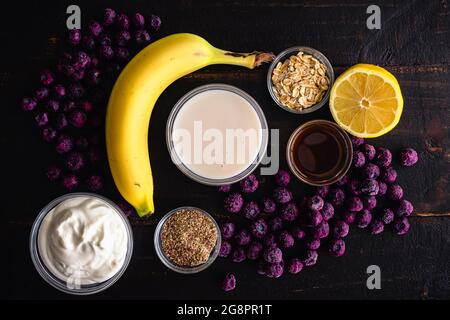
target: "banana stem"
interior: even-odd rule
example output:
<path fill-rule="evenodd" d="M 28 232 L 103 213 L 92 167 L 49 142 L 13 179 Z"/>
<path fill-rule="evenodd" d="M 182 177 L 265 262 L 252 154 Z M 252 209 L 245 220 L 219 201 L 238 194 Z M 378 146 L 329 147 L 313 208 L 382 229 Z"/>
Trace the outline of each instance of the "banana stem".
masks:
<path fill-rule="evenodd" d="M 214 48 L 213 55 L 211 63 L 216 64 L 228 64 L 242 66 L 251 69 L 261 65 L 261 64 L 271 62 L 275 57 L 274 53 L 266 52 L 262 52 L 242 53 L 238 53 Z"/>

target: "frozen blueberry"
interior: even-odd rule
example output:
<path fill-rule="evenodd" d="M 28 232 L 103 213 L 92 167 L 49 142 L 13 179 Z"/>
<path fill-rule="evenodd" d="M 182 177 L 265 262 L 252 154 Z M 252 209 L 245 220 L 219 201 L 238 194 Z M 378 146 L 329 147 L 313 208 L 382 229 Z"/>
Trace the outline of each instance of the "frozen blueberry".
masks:
<path fill-rule="evenodd" d="M 267 277 L 272 278 L 277 278 L 281 277 L 284 272 L 284 267 L 282 263 L 274 263 L 267 265 L 266 274 Z"/>
<path fill-rule="evenodd" d="M 222 238 L 226 240 L 230 239 L 234 236 L 236 228 L 234 223 L 230 222 L 225 222 L 227 223 L 222 223 L 220 227 Z"/>
<path fill-rule="evenodd" d="M 351 137 L 351 141 L 354 147 L 358 147 L 364 144 L 364 139 L 362 138 L 357 137 L 353 136 Z"/>
<path fill-rule="evenodd" d="M 306 267 L 312 266 L 316 264 L 318 259 L 318 252 L 315 250 L 307 250 L 305 259 L 303 261 L 304 266 L 308 266 Z"/>
<path fill-rule="evenodd" d="M 125 30 L 121 30 L 116 34 L 115 41 L 118 46 L 126 46 L 128 42 L 129 42 L 131 38 L 131 34 L 127 31 Z"/>
<path fill-rule="evenodd" d="M 399 156 L 400 160 L 400 164 L 403 166 L 412 166 L 416 164 L 418 160 L 418 154 L 414 149 L 410 148 L 406 148 L 402 150 L 401 149 Z"/>
<path fill-rule="evenodd" d="M 343 214 L 343 219 L 347 224 L 351 224 L 355 222 L 356 218 L 356 213 L 354 212 L 349 211 L 345 211 Z"/>
<path fill-rule="evenodd" d="M 26 97 L 22 99 L 22 109 L 25 111 L 31 111 L 35 109 L 37 105 L 37 103 L 35 99 Z"/>
<path fill-rule="evenodd" d="M 123 47 L 118 47 L 116 50 L 116 58 L 120 61 L 124 61 L 124 62 L 128 61 L 130 57 L 130 53 L 129 53 L 128 49 L 127 49 Z"/>
<path fill-rule="evenodd" d="M 259 219 L 251 223 L 251 231 L 254 237 L 262 239 L 267 233 L 268 231 L 268 226 L 265 220 L 263 219 Z"/>
<path fill-rule="evenodd" d="M 330 189 L 328 185 L 324 186 L 321 186 L 316 188 L 316 195 L 321 196 L 319 197 L 325 198 L 328 194 Z"/>
<path fill-rule="evenodd" d="M 331 204 L 335 207 L 335 209 L 343 206 L 345 199 L 345 194 L 343 190 L 339 188 L 332 188 L 329 193 L 328 195 L 328 199 Z"/>
<path fill-rule="evenodd" d="M 49 95 L 49 89 L 46 87 L 40 87 L 42 88 L 38 88 L 35 92 L 35 99 L 38 100 L 42 100 L 48 97 Z"/>
<path fill-rule="evenodd" d="M 51 85 L 53 83 L 54 79 L 54 77 L 51 71 L 49 70 L 42 70 L 40 74 L 40 81 L 42 85 L 47 86 Z"/>
<path fill-rule="evenodd" d="M 41 138 L 46 142 L 50 142 L 54 140 L 57 136 L 58 135 L 56 131 L 53 127 L 49 126 L 45 126 L 41 131 Z"/>
<path fill-rule="evenodd" d="M 362 193 L 366 195 L 377 195 L 379 191 L 379 185 L 377 181 L 373 179 L 366 179 L 362 181 L 360 187 Z"/>
<path fill-rule="evenodd" d="M 90 101 L 84 100 L 85 101 L 81 101 L 78 105 L 80 109 L 87 113 L 91 112 L 93 109 L 93 105 Z"/>
<path fill-rule="evenodd" d="M 376 154 L 376 150 L 374 146 L 366 143 L 361 148 L 361 150 L 364 154 L 367 160 L 373 160 Z"/>
<path fill-rule="evenodd" d="M 86 114 L 84 111 L 78 110 L 73 110 L 69 115 L 68 120 L 71 125 L 76 128 L 80 128 L 84 126 L 86 124 L 87 118 Z"/>
<path fill-rule="evenodd" d="M 101 34 L 97 40 L 97 43 L 101 46 L 110 46 L 112 45 L 112 41 L 108 34 L 102 34 L 102 36 Z"/>
<path fill-rule="evenodd" d="M 409 221 L 407 217 L 404 217 L 399 219 L 394 222 L 394 229 L 397 235 L 403 235 L 407 233 L 409 231 L 410 227 Z"/>
<path fill-rule="evenodd" d="M 306 233 L 302 228 L 298 227 L 294 227 L 292 231 L 292 236 L 293 234 L 294 239 L 300 240 L 305 238 L 306 237 Z"/>
<path fill-rule="evenodd" d="M 364 154 L 360 151 L 354 151 L 353 156 L 353 166 L 357 168 L 361 168 L 365 165 L 366 161 Z"/>
<path fill-rule="evenodd" d="M 387 191 L 387 184 L 383 182 L 379 182 L 379 190 L 378 195 L 381 196 L 385 195 Z"/>
<path fill-rule="evenodd" d="M 276 247 L 270 247 L 272 248 L 267 248 L 264 252 L 263 256 L 265 261 L 269 263 L 279 263 L 282 261 L 283 255 L 281 249 L 280 249 Z"/>
<path fill-rule="evenodd" d="M 349 224 L 342 220 L 338 220 L 335 225 L 333 229 L 333 236 L 336 238 L 343 238 L 347 236 L 349 232 Z"/>
<path fill-rule="evenodd" d="M 49 122 L 49 117 L 48 113 L 44 111 L 45 112 L 38 112 L 35 117 L 35 120 L 38 127 L 42 127 L 48 124 Z"/>
<path fill-rule="evenodd" d="M 290 260 L 288 267 L 289 273 L 294 274 L 298 274 L 303 268 L 303 264 L 300 259 L 296 258 L 294 258 Z"/>
<path fill-rule="evenodd" d="M 306 244 L 306 245 L 309 250 L 318 250 L 320 247 L 321 243 L 320 239 L 316 238 L 311 238 L 313 239 L 308 240 Z"/>
<path fill-rule="evenodd" d="M 257 203 L 257 202 L 253 200 L 244 205 L 243 214 L 245 218 L 252 220 L 256 219 L 259 215 L 260 213 L 260 209 Z"/>
<path fill-rule="evenodd" d="M 89 25 L 89 30 L 92 36 L 97 37 L 102 33 L 103 29 L 100 23 L 96 21 L 92 21 Z"/>
<path fill-rule="evenodd" d="M 382 221 L 376 220 L 370 225 L 371 234 L 376 235 L 377 235 L 383 232 L 384 230 L 384 223 Z"/>
<path fill-rule="evenodd" d="M 263 211 L 266 213 L 271 213 L 275 212 L 276 208 L 276 206 L 275 202 L 272 198 L 266 197 L 263 200 Z"/>
<path fill-rule="evenodd" d="M 275 232 L 276 232 L 282 229 L 283 225 L 283 219 L 282 219 L 279 217 L 274 217 L 269 221 L 269 225 L 272 231 Z"/>
<path fill-rule="evenodd" d="M 66 95 L 66 89 L 63 84 L 58 84 L 53 88 L 54 96 L 57 99 L 63 99 Z"/>
<path fill-rule="evenodd" d="M 242 195 L 239 193 L 232 193 L 227 196 L 224 200 L 224 207 L 228 212 L 233 213 L 237 213 L 241 210 L 244 201 Z"/>
<path fill-rule="evenodd" d="M 321 222 L 322 224 L 323 219 L 322 214 L 318 211 L 310 210 L 312 211 L 308 211 L 308 216 L 309 224 L 314 227 L 320 225 Z"/>
<path fill-rule="evenodd" d="M 61 174 L 61 170 L 59 167 L 55 166 L 50 166 L 47 170 L 46 175 L 49 181 L 54 181 L 58 180 Z"/>
<path fill-rule="evenodd" d="M 114 56 L 114 51 L 111 46 L 105 45 L 104 45 L 100 47 L 100 55 L 107 60 L 111 60 Z"/>
<path fill-rule="evenodd" d="M 73 66 L 76 70 L 83 69 L 87 68 L 90 64 L 91 62 L 90 56 L 86 53 L 82 51 L 79 51 L 74 55 L 73 60 Z"/>
<path fill-rule="evenodd" d="M 263 245 L 259 242 L 254 241 L 248 246 L 247 251 L 247 258 L 250 260 L 255 260 L 259 258 L 261 254 L 263 249 Z"/>
<path fill-rule="evenodd" d="M 124 30 L 128 30 L 129 28 L 130 22 L 128 16 L 122 13 L 118 15 L 117 14 L 116 20 L 117 26 L 118 24 L 119 29 Z"/>
<path fill-rule="evenodd" d="M 334 207 L 328 202 L 324 202 L 324 204 L 321 211 L 323 219 L 323 220 L 327 221 L 334 217 L 335 211 L 334 212 Z"/>
<path fill-rule="evenodd" d="M 55 125 L 58 130 L 61 130 L 67 127 L 68 125 L 68 121 L 66 115 L 63 113 L 59 113 L 56 119 L 56 123 Z"/>
<path fill-rule="evenodd" d="M 251 193 L 255 192 L 258 188 L 259 184 L 257 177 L 253 174 L 251 174 L 242 180 L 240 182 L 241 191 L 244 193 Z"/>
<path fill-rule="evenodd" d="M 274 234 L 270 233 L 264 237 L 264 245 L 268 248 L 273 248 L 277 246 L 276 238 Z"/>
<path fill-rule="evenodd" d="M 340 239 L 333 239 L 330 243 L 329 247 L 329 251 L 330 255 L 337 257 L 343 256 L 345 252 L 345 248 L 346 248 L 344 240 Z"/>
<path fill-rule="evenodd" d="M 403 189 L 398 184 L 394 184 L 389 186 L 387 192 L 388 198 L 394 201 L 398 201 L 402 199 L 403 197 Z"/>
<path fill-rule="evenodd" d="M 363 208 L 363 204 L 362 200 L 358 197 L 351 197 L 346 200 L 346 206 L 349 211 L 358 212 L 362 210 Z"/>
<path fill-rule="evenodd" d="M 109 26 L 113 24 L 116 17 L 116 13 L 114 10 L 110 8 L 106 8 L 104 12 L 103 21 L 103 25 L 105 26 Z"/>
<path fill-rule="evenodd" d="M 234 238 L 237 245 L 241 246 L 245 246 L 249 244 L 251 240 L 251 234 L 245 229 L 241 229 L 235 236 Z"/>
<path fill-rule="evenodd" d="M 275 189 L 273 193 L 273 197 L 276 202 L 283 204 L 290 202 L 292 199 L 292 193 L 287 188 L 283 187 L 279 187 Z"/>
<path fill-rule="evenodd" d="M 324 221 L 322 221 L 322 223 L 315 228 L 313 234 L 314 237 L 320 239 L 326 238 L 329 234 L 329 230 L 330 231 L 328 222 Z"/>
<path fill-rule="evenodd" d="M 377 204 L 377 200 L 375 196 L 366 196 L 362 198 L 364 209 L 371 210 L 375 208 Z"/>
<path fill-rule="evenodd" d="M 91 69 L 90 69 L 87 74 L 87 81 L 90 85 L 95 86 L 99 85 L 101 82 L 102 78 L 102 74 L 100 70 L 95 68 Z"/>
<path fill-rule="evenodd" d="M 378 166 L 383 167 L 389 167 L 392 161 L 392 155 L 391 151 L 385 148 L 381 147 L 380 147 L 378 148 L 377 149 L 377 153 L 375 157 L 375 160 Z"/>
<path fill-rule="evenodd" d="M 371 223 L 372 219 L 372 215 L 370 211 L 365 209 L 364 210 L 357 214 L 356 217 L 356 222 L 358 227 L 363 229 L 364 228 L 365 228 Z"/>
<path fill-rule="evenodd" d="M 291 178 L 289 174 L 286 170 L 280 169 L 275 176 L 275 180 L 277 185 L 281 187 L 287 187 L 290 182 Z"/>
<path fill-rule="evenodd" d="M 407 200 L 403 199 L 404 200 L 401 200 L 397 208 L 395 215 L 398 217 L 409 217 L 413 212 L 414 208 L 411 202 Z"/>
<path fill-rule="evenodd" d="M 388 168 L 383 169 L 380 176 L 380 180 L 388 184 L 395 182 L 397 178 L 397 171 L 391 167 L 386 167 Z"/>
<path fill-rule="evenodd" d="M 72 138 L 66 135 L 62 135 L 57 139 L 56 146 L 56 151 L 61 154 L 69 152 L 73 149 L 74 145 L 73 140 Z"/>
<path fill-rule="evenodd" d="M 234 290 L 236 286 L 236 279 L 233 273 L 227 273 L 222 283 L 222 289 L 227 292 L 230 291 Z"/>
<path fill-rule="evenodd" d="M 85 159 L 83 155 L 79 152 L 75 151 L 73 152 L 71 152 L 66 159 L 66 167 L 71 171 L 77 171 L 84 167 L 85 163 Z"/>
<path fill-rule="evenodd" d="M 143 46 L 147 44 L 151 41 L 151 38 L 149 34 L 146 30 L 140 30 L 136 31 L 134 36 L 135 38 L 136 44 L 139 46 Z"/>
<path fill-rule="evenodd" d="M 287 249 L 287 248 L 291 248 L 294 244 L 295 241 L 293 236 L 288 232 L 286 231 L 284 231 L 280 233 L 279 238 L 279 243 L 281 247 Z"/>
<path fill-rule="evenodd" d="M 143 15 L 139 13 L 135 13 L 133 17 L 133 22 L 134 26 L 138 29 L 142 29 L 145 25 L 145 19 Z"/>
<path fill-rule="evenodd" d="M 319 196 L 315 195 L 315 196 L 309 198 L 307 204 L 308 208 L 312 210 L 315 210 L 320 211 L 323 207 L 324 202 L 322 198 Z"/>
<path fill-rule="evenodd" d="M 358 196 L 361 194 L 360 189 L 360 181 L 356 179 L 351 179 L 347 187 L 348 192 L 352 195 Z"/>
<path fill-rule="evenodd" d="M 159 17 L 155 15 L 151 15 L 151 19 L 150 24 L 152 28 L 156 31 L 160 28 L 161 24 L 161 20 L 160 17 Z"/>
<path fill-rule="evenodd" d="M 387 208 L 386 208 L 382 210 L 381 215 L 381 220 L 382 220 L 384 224 L 390 224 L 394 219 L 394 213 L 391 209 Z"/>
<path fill-rule="evenodd" d="M 78 177 L 74 174 L 70 174 L 64 177 L 63 176 L 62 183 L 63 187 L 67 190 L 70 191 L 78 187 L 79 183 Z"/>
<path fill-rule="evenodd" d="M 227 241 L 225 240 L 221 242 L 221 246 L 219 250 L 218 256 L 220 257 L 224 257 L 224 258 L 229 256 L 232 250 L 232 245 Z"/>
<path fill-rule="evenodd" d="M 244 261 L 246 258 L 246 254 L 244 248 L 240 247 L 238 247 L 233 250 L 231 258 L 232 258 L 232 261 L 238 263 Z"/>
<path fill-rule="evenodd" d="M 284 205 L 283 206 L 281 210 L 281 217 L 283 220 L 291 222 L 292 221 L 296 220 L 299 214 L 299 211 L 297 206 L 293 203 L 288 203 Z"/>
<path fill-rule="evenodd" d="M 363 177 L 365 178 L 372 179 L 376 179 L 379 177 L 380 173 L 380 168 L 376 165 L 372 163 L 369 163 L 363 168 L 362 173 Z"/>
<path fill-rule="evenodd" d="M 349 183 L 350 179 L 348 175 L 344 175 L 343 177 L 336 182 L 336 185 L 340 187 L 344 187 L 345 186 Z"/>
<path fill-rule="evenodd" d="M 75 81 L 80 81 L 84 79 L 86 73 L 84 69 L 79 69 L 81 70 L 76 70 L 71 76 L 72 80 Z"/>
<path fill-rule="evenodd" d="M 68 43 L 73 46 L 75 46 L 79 44 L 81 40 L 81 31 L 78 29 L 72 29 L 68 31 Z"/>
<path fill-rule="evenodd" d="M 86 184 L 89 190 L 95 192 L 101 190 L 103 187 L 103 180 L 101 176 L 97 175 L 90 175 L 86 180 Z"/>

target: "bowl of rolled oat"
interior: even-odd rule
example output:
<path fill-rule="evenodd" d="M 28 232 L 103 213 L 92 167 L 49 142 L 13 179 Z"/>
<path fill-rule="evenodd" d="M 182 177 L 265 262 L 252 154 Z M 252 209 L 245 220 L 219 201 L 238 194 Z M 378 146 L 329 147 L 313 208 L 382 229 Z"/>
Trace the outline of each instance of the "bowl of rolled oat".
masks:
<path fill-rule="evenodd" d="M 328 101 L 330 93 L 334 80 L 334 72 L 331 63 L 321 52 L 309 47 L 296 46 L 287 49 L 280 53 L 274 60 L 270 66 L 267 77 L 267 84 L 269 92 L 274 101 L 283 109 L 292 113 L 301 114 L 309 113 L 318 110 Z"/>

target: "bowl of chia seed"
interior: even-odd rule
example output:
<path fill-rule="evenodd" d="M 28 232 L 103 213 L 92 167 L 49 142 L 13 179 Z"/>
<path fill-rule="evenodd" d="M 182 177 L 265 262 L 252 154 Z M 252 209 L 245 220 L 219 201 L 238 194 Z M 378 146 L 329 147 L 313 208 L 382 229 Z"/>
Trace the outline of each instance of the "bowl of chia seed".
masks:
<path fill-rule="evenodd" d="M 199 208 L 186 206 L 174 209 L 165 215 L 159 222 L 156 228 L 154 236 L 154 242 L 156 253 L 163 264 L 170 269 L 178 273 L 189 274 L 197 273 L 207 268 L 214 262 L 218 255 L 221 244 L 221 238 L 219 226 L 213 217 L 205 211 Z"/>

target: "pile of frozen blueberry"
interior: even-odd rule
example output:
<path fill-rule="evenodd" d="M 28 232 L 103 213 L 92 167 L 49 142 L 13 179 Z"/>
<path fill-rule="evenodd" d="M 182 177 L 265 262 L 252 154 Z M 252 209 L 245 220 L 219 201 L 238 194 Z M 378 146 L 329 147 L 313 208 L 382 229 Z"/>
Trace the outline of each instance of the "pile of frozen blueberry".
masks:
<path fill-rule="evenodd" d="M 351 224 L 359 228 L 368 230 L 375 235 L 382 233 L 389 225 L 397 235 L 405 235 L 410 227 L 408 218 L 413 212 L 413 204 L 405 199 L 403 189 L 397 182 L 397 172 L 392 165 L 396 162 L 403 166 L 413 166 L 418 160 L 418 153 L 410 147 L 399 151 L 398 160 L 393 162 L 393 155 L 390 150 L 382 147 L 376 148 L 362 139 L 353 137 L 352 142 L 354 149 L 352 166 L 347 175 L 333 185 L 317 187 L 308 195 L 295 199 L 289 187 L 291 178 L 287 171 L 281 169 L 275 176 L 275 188 L 270 195 L 255 200 L 255 192 L 261 184 L 256 175 L 250 175 L 238 184 L 230 186 L 220 186 L 219 191 L 225 193 L 224 208 L 229 214 L 242 216 L 238 224 L 229 221 L 221 223 L 222 244 L 219 256 L 228 257 L 235 262 L 241 262 L 248 259 L 255 261 L 256 269 L 259 274 L 272 278 L 279 278 L 286 271 L 292 274 L 297 274 L 305 267 L 313 266 L 317 263 L 319 252 L 326 251 L 332 256 L 339 257 L 345 253 L 345 238 L 349 233 Z M 233 290 L 237 282 L 233 274 L 228 274 L 225 278 L 222 286 L 225 291 Z M 326 250 L 318 249 L 326 246 Z"/>
<path fill-rule="evenodd" d="M 60 183 L 66 190 L 70 191 L 80 187 L 86 187 L 93 192 L 102 189 L 104 171 L 107 167 L 105 154 L 103 128 L 107 102 L 112 87 L 120 71 L 137 52 L 151 40 L 151 33 L 157 31 L 161 24 L 160 18 L 154 15 L 146 17 L 139 12 L 129 16 L 107 8 L 100 21 L 93 21 L 83 30 L 75 29 L 68 31 L 61 55 L 55 68 L 43 70 L 40 75 L 40 85 L 31 96 L 22 99 L 22 109 L 32 114 L 43 141 L 52 145 L 57 156 L 55 163 L 48 167 L 47 176 L 49 180 Z"/>

